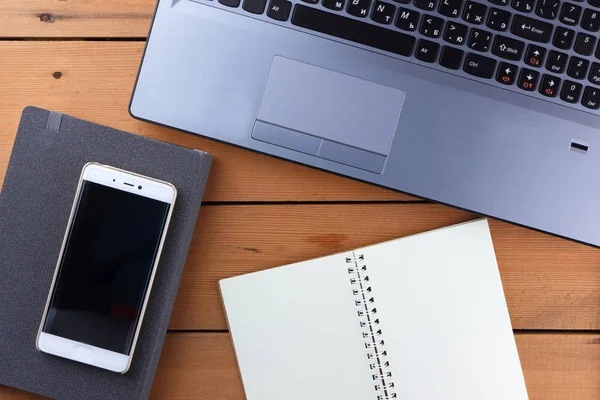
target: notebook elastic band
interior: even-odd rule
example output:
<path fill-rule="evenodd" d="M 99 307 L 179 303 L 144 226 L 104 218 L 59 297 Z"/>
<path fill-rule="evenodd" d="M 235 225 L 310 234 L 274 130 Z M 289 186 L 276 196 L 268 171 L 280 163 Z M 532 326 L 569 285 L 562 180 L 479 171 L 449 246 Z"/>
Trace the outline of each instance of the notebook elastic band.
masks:
<path fill-rule="evenodd" d="M 60 126 L 63 114 L 58 112 L 52 111 L 50 111 L 50 112 L 47 123 L 47 129 L 50 130 L 58 132 L 60 130 Z"/>

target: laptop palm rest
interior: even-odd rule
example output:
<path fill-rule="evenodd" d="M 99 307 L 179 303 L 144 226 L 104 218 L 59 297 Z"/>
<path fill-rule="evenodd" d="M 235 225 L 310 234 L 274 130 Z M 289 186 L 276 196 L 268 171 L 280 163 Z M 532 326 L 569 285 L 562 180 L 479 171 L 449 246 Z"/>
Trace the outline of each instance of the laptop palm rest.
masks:
<path fill-rule="evenodd" d="M 395 134 L 405 95 L 403 91 L 283 57 L 276 56 L 273 60 L 252 134 L 254 139 L 269 143 L 376 173 L 381 173 Z"/>

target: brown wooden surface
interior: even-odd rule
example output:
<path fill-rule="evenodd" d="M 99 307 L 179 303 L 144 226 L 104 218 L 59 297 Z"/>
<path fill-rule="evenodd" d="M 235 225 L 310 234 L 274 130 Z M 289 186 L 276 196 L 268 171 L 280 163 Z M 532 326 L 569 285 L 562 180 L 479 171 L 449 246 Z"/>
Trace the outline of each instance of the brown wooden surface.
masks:
<path fill-rule="evenodd" d="M 216 282 L 222 278 L 331 254 L 472 219 L 474 215 L 443 206 L 431 204 L 320 204 L 316 205 L 267 205 L 207 206 L 202 209 L 171 322 L 171 329 L 227 329 Z M 491 226 L 494 243 L 514 329 L 600 329 L 600 252 L 589 247 L 492 220 Z"/>
<path fill-rule="evenodd" d="M 23 0 L 17 1 L 3 0 L 0 4 L 0 37 L 15 38 L 39 38 L 43 37 L 80 38 L 92 37 L 97 38 L 109 37 L 114 38 L 120 38 L 143 37 L 147 35 L 156 3 L 156 0 L 87 0 L 83 1 L 71 0 Z"/>
<path fill-rule="evenodd" d="M 222 400 L 240 400 L 244 398 L 242 385 L 229 335 L 225 333 L 195 333 L 170 333 L 166 340 L 151 396 L 152 400 L 172 399 L 179 400 L 217 399 Z M 521 333 L 515 335 L 529 394 L 531 400 L 596 400 L 600 398 L 600 335 L 584 333 L 580 334 L 535 334 Z M 41 400 L 45 398 L 0 386 L 0 400 Z"/>
<path fill-rule="evenodd" d="M 208 399 L 237 400 L 243 398 L 242 388 L 229 335 L 222 333 L 179 333 L 170 335 L 166 343 L 152 393 L 152 399 Z M 567 335 L 545 334 L 517 334 L 516 339 L 531 400 L 545 400 L 600 399 L 600 335 L 582 334 Z"/>
<path fill-rule="evenodd" d="M 170 326 L 173 331 L 168 334 L 151 399 L 244 399 L 243 392 L 216 284 L 221 278 L 321 256 L 470 219 L 473 214 L 423 202 L 418 199 L 304 167 L 135 120 L 128 115 L 127 106 L 155 4 L 154 0 L 0 0 L 0 121 L 0 183 L 4 176 L 21 111 L 27 105 L 36 105 L 161 140 L 208 151 L 216 156 L 205 200 L 198 222 Z M 530 398 L 534 400 L 600 400 L 600 254 L 598 250 L 493 220 L 490 226 Z M 0 400 L 42 399 L 41 397 L 0 386 Z"/>

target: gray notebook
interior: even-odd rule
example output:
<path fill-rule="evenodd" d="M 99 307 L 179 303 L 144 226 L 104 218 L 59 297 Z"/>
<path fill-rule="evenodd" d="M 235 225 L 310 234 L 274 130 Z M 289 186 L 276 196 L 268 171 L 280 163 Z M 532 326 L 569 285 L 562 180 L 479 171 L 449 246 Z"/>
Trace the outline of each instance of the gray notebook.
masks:
<path fill-rule="evenodd" d="M 58 399 L 144 399 L 149 395 L 196 221 L 212 159 L 209 154 L 149 139 L 38 108 L 28 107 L 23 112 L 0 197 L 0 384 Z M 178 196 L 130 371 L 123 375 L 36 351 L 35 341 L 82 168 L 90 160 L 170 182 L 178 189 Z"/>

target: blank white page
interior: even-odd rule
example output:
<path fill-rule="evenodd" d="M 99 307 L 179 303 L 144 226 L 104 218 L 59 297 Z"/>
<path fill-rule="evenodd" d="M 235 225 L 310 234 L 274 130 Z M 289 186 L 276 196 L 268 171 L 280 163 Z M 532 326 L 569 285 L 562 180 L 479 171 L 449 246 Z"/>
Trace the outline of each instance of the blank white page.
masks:
<path fill-rule="evenodd" d="M 376 399 L 365 350 L 345 258 L 348 254 L 336 255 L 232 278 L 221 280 L 220 285 L 244 387 L 248 400 L 315 400 L 319 399 L 364 400 Z"/>
<path fill-rule="evenodd" d="M 398 399 L 423 400 L 441 399 L 448 400 L 526 400 L 527 394 L 487 222 L 480 220 L 359 249 L 355 253 L 364 255 L 364 262 L 378 313 L 395 389 Z"/>

